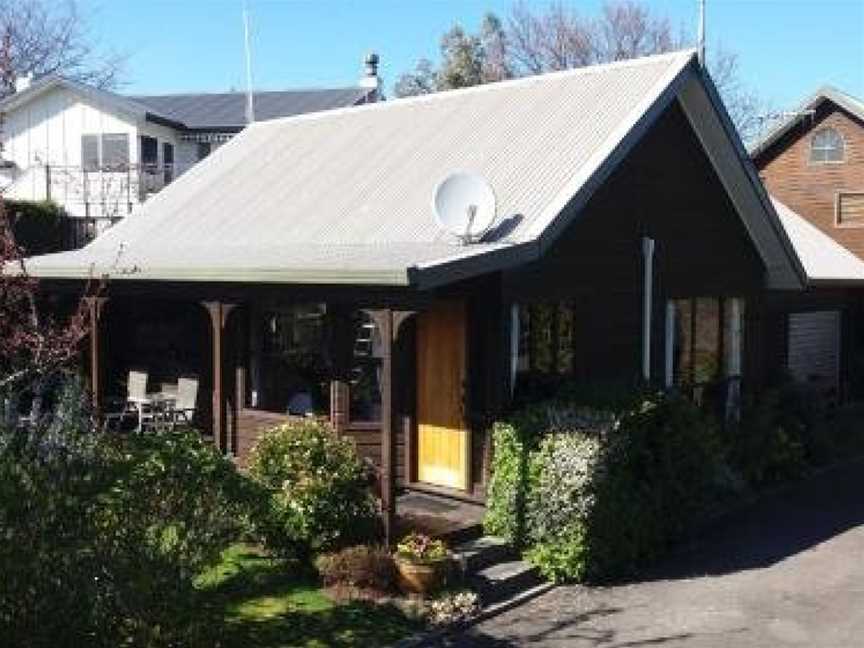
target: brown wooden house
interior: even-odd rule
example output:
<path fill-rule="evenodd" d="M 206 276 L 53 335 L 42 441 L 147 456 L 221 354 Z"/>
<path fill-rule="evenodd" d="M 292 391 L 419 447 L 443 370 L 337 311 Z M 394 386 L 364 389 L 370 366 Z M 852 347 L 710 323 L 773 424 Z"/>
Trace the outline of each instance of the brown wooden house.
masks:
<path fill-rule="evenodd" d="M 766 294 L 762 302 L 762 323 L 766 366 L 786 369 L 798 380 L 820 383 L 843 399 L 864 397 L 864 367 L 860 358 L 863 339 L 859 331 L 862 313 L 862 260 L 864 256 L 864 102 L 833 88 L 823 87 L 810 97 L 788 118 L 779 123 L 751 152 L 764 184 L 772 196 L 783 203 L 784 220 L 792 229 L 799 255 L 808 257 L 807 289 L 801 293 Z"/>
<path fill-rule="evenodd" d="M 91 307 L 98 329 L 90 351 L 94 398 L 113 392 L 130 366 L 145 365 L 153 381 L 195 371 L 212 399 L 200 419 L 221 449 L 243 456 L 263 427 L 302 411 L 329 417 L 339 434 L 349 435 L 381 469 L 384 502 L 392 513 L 395 487 L 423 490 L 483 502 L 488 478 L 488 428 L 524 383 L 542 398 L 545 379 L 648 380 L 670 386 L 726 378 L 732 395 L 742 372 L 748 304 L 766 290 L 800 290 L 804 272 L 712 85 L 689 51 L 432 95 L 255 124 L 151 200 L 140 215 L 127 219 L 81 251 L 32 258 L 28 270 L 57 289 L 77 287 L 90 275 L 107 276 L 107 294 Z M 439 180 L 462 168 L 487 179 L 497 196 L 498 220 L 481 241 L 465 244 L 438 228 L 429 203 Z"/>

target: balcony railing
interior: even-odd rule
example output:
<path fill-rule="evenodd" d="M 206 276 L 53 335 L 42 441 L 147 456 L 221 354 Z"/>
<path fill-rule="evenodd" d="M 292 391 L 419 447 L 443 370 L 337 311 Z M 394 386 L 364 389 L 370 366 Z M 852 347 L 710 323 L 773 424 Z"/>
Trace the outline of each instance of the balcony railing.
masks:
<path fill-rule="evenodd" d="M 101 233 L 121 220 L 121 217 L 76 217 L 64 216 L 61 222 L 63 243 L 63 250 L 79 249 L 93 240 Z"/>
<path fill-rule="evenodd" d="M 33 165 L 17 173 L 13 180 L 2 190 L 6 198 L 22 200 L 51 200 L 64 207 L 71 216 L 88 218 L 111 219 L 121 218 L 129 214 L 149 197 L 162 189 L 192 165 L 164 164 L 125 165 L 95 168 L 63 165 Z"/>

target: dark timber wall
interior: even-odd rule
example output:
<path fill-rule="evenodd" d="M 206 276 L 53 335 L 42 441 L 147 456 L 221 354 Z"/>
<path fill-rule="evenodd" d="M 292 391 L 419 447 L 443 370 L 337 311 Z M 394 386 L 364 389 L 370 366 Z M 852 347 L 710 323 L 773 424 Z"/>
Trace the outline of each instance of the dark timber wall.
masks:
<path fill-rule="evenodd" d="M 655 238 L 655 298 L 653 375 L 659 376 L 662 369 L 663 305 L 665 298 L 691 296 L 727 296 L 750 297 L 758 291 L 765 270 L 732 204 L 677 102 L 667 111 L 593 197 L 562 238 L 556 242 L 541 261 L 506 275 L 505 297 L 520 303 L 573 299 L 581 313 L 578 323 L 574 365 L 585 379 L 615 380 L 636 378 L 641 366 L 642 236 Z"/>

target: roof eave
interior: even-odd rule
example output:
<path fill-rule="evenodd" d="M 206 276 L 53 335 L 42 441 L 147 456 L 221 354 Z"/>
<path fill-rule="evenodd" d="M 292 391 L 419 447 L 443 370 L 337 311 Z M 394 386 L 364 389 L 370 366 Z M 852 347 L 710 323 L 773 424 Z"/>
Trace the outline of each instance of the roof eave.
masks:
<path fill-rule="evenodd" d="M 729 194 L 750 237 L 757 249 L 766 269 L 766 288 L 781 290 L 801 290 L 806 284 L 806 272 L 776 212 L 751 158 L 746 150 L 711 78 L 700 69 L 697 75 L 698 86 L 689 85 L 682 91 L 679 100 L 720 179 Z M 721 151 L 705 143 L 704 139 L 710 132 L 712 114 L 716 117 L 725 140 L 732 148 L 731 153 L 743 172 L 746 185 L 745 192 L 753 192 L 767 220 L 771 235 L 780 243 L 782 254 L 765 248 L 766 244 L 770 244 L 770 237 L 763 241 L 758 234 L 759 219 L 753 220 L 749 210 L 738 204 L 721 167 Z M 703 106 L 698 93 L 692 92 L 697 87 L 702 89 L 710 106 Z"/>

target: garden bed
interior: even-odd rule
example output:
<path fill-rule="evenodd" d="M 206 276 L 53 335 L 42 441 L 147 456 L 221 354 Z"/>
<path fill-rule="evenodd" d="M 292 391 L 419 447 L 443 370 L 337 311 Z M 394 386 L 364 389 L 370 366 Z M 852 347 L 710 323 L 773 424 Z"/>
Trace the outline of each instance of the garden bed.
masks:
<path fill-rule="evenodd" d="M 378 646 L 390 644 L 417 631 L 424 624 L 390 601 L 373 602 L 366 600 L 334 601 L 311 573 L 288 561 L 272 558 L 259 548 L 251 545 L 235 544 L 225 552 L 220 563 L 203 574 L 197 584 L 202 596 L 203 610 L 221 646 L 247 646 L 251 648 L 275 646 Z"/>

